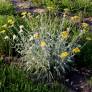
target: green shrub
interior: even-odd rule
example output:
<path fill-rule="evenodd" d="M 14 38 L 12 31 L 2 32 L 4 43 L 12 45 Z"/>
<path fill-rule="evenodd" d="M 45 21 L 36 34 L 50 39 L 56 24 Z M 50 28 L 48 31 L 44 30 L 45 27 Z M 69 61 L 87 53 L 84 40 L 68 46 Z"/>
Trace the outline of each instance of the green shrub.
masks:
<path fill-rule="evenodd" d="M 33 78 L 37 77 L 36 79 L 44 80 L 47 79 L 49 79 L 45 81 L 52 81 L 53 78 L 54 80 L 55 75 L 59 77 L 63 76 L 62 73 L 70 72 L 71 68 L 69 64 L 73 63 L 72 62 L 71 58 L 77 53 L 75 52 L 80 52 L 80 50 L 79 48 L 81 47 L 77 40 L 80 39 L 83 34 L 85 34 L 85 31 L 80 32 L 80 26 L 79 28 L 77 27 L 73 24 L 64 16 L 59 18 L 57 17 L 48 16 L 43 14 L 44 15 L 39 15 L 35 17 L 33 16 L 31 16 L 31 19 L 26 17 L 27 16 L 22 17 L 25 19 L 21 20 L 26 22 L 22 22 L 22 25 L 19 25 L 17 29 L 15 25 L 14 28 L 18 34 L 19 35 L 13 34 L 11 35 L 14 36 L 15 36 L 13 42 L 14 40 L 14 46 L 17 52 L 20 53 L 21 57 L 21 59 L 24 63 L 25 65 L 25 69 L 31 73 L 36 77 Z"/>

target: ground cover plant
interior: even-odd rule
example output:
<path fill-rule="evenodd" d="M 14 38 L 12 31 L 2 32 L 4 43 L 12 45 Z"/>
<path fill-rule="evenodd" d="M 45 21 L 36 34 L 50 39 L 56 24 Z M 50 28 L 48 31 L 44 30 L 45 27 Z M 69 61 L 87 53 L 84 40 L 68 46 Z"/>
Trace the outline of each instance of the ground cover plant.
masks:
<path fill-rule="evenodd" d="M 55 0 L 41 0 L 43 1 L 36 0 L 32 0 L 33 4 L 34 5 L 39 7 L 39 6 L 41 7 L 45 7 L 50 10 L 53 11 L 58 12 L 59 10 L 59 13 L 63 11 L 66 7 L 68 9 L 73 13 L 74 13 L 78 12 L 76 13 L 80 12 L 84 13 L 85 16 L 91 15 L 92 17 L 92 12 L 91 14 L 92 10 L 92 7 L 91 9 L 92 3 L 92 1 L 90 0 L 73 0 L 75 1 L 69 0 L 57 0 L 59 1 Z"/>
<path fill-rule="evenodd" d="M 19 66 L 13 64 L 9 65 L 10 64 L 5 64 L 4 62 L 0 60 L 0 92 L 22 92 L 20 91 L 25 92 L 32 92 L 30 91 L 35 92 L 39 92 L 37 91 L 42 92 L 52 92 L 50 91 L 55 92 L 67 92 L 67 90 L 63 85 L 61 86 L 57 83 L 56 83 L 51 87 L 49 89 L 48 85 L 42 84 L 39 83 L 39 85 L 37 84 L 33 84 L 31 80 L 29 82 L 29 79 L 26 72 L 25 71 L 21 71 L 23 70 L 17 67 Z"/>

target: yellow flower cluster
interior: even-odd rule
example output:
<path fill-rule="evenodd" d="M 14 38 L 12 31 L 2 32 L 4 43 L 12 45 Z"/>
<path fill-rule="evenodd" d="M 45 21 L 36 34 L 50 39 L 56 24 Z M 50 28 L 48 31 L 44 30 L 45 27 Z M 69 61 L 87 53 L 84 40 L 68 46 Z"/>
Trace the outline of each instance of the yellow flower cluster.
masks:
<path fill-rule="evenodd" d="M 48 7 L 46 8 L 50 11 L 54 9 L 53 7 Z"/>
<path fill-rule="evenodd" d="M 14 25 L 14 23 L 13 19 L 9 19 L 8 22 L 10 25 Z"/>
<path fill-rule="evenodd" d="M 61 60 L 62 59 L 66 58 L 69 54 L 68 52 L 62 52 L 60 55 Z"/>
<path fill-rule="evenodd" d="M 84 28 L 88 28 L 89 25 L 86 23 L 82 23 L 82 27 Z"/>
<path fill-rule="evenodd" d="M 69 53 L 66 51 L 64 52 L 63 52 L 59 55 L 61 59 L 65 59 L 68 55 L 69 57 Z M 81 50 L 77 47 L 73 49 L 72 52 L 75 53 L 79 53 L 80 51 Z"/>
<path fill-rule="evenodd" d="M 46 46 L 46 42 L 45 41 L 41 41 L 40 44 L 41 47 L 45 47 Z"/>
<path fill-rule="evenodd" d="M 7 24 L 5 24 L 1 27 L 6 28 L 7 28 Z"/>
<path fill-rule="evenodd" d="M 21 15 L 23 15 L 23 16 L 27 14 L 27 12 L 22 12 Z"/>
<path fill-rule="evenodd" d="M 69 32 L 68 31 L 64 31 L 60 33 L 60 34 L 63 39 L 67 39 L 69 34 Z"/>
<path fill-rule="evenodd" d="M 36 39 L 39 39 L 40 37 L 39 33 L 37 32 L 32 36 Z"/>
<path fill-rule="evenodd" d="M 71 16 L 71 21 L 75 23 L 79 23 L 81 19 L 79 16 L 73 16 L 72 18 Z"/>
<path fill-rule="evenodd" d="M 6 31 L 7 30 L 2 30 L 0 33 L 5 33 Z"/>
<path fill-rule="evenodd" d="M 26 11 L 21 13 L 22 17 L 22 18 L 26 17 L 27 13 Z"/>
<path fill-rule="evenodd" d="M 77 47 L 73 49 L 72 52 L 75 53 L 79 53 L 80 51 L 81 50 Z"/>

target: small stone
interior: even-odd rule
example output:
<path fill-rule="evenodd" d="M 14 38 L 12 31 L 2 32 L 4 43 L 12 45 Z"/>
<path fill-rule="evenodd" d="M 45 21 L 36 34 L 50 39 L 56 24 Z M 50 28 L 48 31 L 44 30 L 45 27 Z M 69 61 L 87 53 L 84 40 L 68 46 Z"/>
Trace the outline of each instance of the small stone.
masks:
<path fill-rule="evenodd" d="M 64 80 L 67 82 L 69 82 L 69 79 Z"/>
<path fill-rule="evenodd" d="M 73 82 L 71 80 L 71 85 L 73 85 Z"/>
<path fill-rule="evenodd" d="M 81 83 L 82 83 L 81 79 L 80 82 Z"/>
<path fill-rule="evenodd" d="M 74 88 L 77 90 L 78 90 L 78 88 Z"/>
<path fill-rule="evenodd" d="M 81 86 L 79 87 L 83 89 L 84 87 L 85 86 Z"/>

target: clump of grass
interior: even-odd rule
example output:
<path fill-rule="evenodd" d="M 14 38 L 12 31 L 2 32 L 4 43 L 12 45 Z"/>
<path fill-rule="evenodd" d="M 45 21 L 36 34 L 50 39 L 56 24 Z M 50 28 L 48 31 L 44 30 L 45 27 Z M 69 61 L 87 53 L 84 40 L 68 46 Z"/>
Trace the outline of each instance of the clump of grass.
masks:
<path fill-rule="evenodd" d="M 52 88 L 50 86 L 50 88 L 45 84 L 36 84 L 32 83 L 32 82 L 28 77 L 27 73 L 21 69 L 16 65 L 12 64 L 8 65 L 9 64 L 4 64 L 4 62 L 0 60 L 0 92 L 16 92 L 14 91 L 18 92 L 22 92 L 20 91 L 25 92 L 32 92 L 30 91 L 35 92 L 67 92 L 67 88 L 62 85 L 62 86 L 59 85 L 55 83 Z"/>

